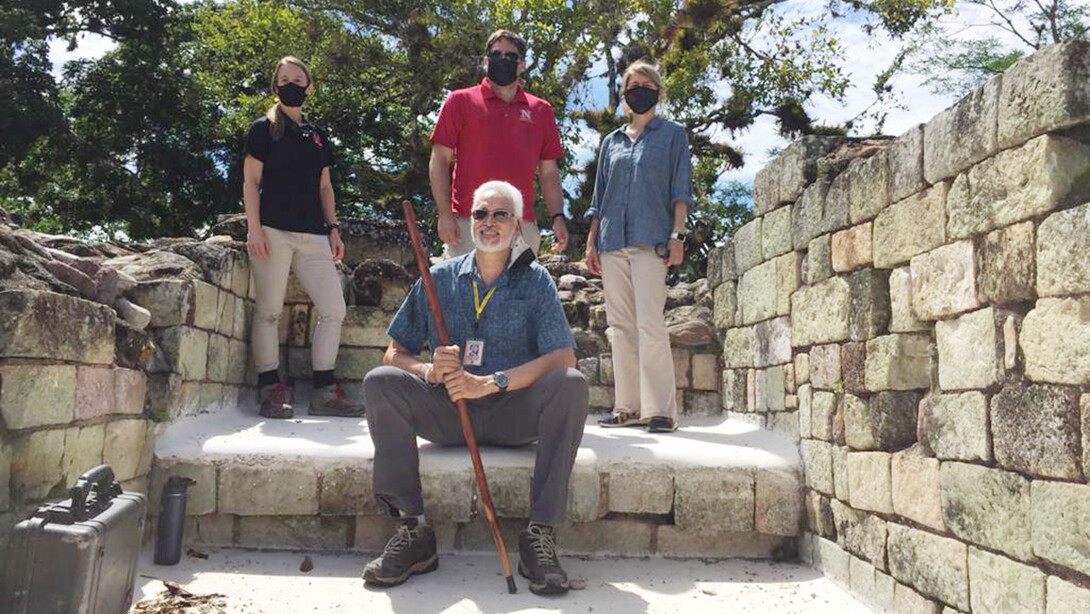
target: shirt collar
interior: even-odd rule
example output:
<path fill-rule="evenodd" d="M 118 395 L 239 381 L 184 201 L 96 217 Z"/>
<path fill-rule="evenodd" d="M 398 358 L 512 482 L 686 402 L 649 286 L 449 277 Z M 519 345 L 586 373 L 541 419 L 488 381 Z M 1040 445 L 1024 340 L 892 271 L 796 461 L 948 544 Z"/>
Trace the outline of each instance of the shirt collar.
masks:
<path fill-rule="evenodd" d="M 483 77 L 479 85 L 484 99 L 499 98 L 493 90 L 490 82 L 487 77 Z M 528 105 L 528 100 L 524 89 L 521 84 L 519 84 L 515 95 L 511 101 L 513 103 Z"/>

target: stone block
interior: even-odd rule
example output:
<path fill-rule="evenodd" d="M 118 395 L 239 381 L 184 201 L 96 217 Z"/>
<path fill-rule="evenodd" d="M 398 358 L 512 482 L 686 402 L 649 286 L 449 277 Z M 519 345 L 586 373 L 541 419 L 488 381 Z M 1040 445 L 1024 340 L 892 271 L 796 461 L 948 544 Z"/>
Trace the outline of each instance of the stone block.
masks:
<path fill-rule="evenodd" d="M 893 509 L 896 513 L 920 524 L 940 531 L 944 531 L 942 501 L 940 481 L 940 465 L 939 460 L 923 456 L 918 447 L 892 455 L 891 465 Z"/>
<path fill-rule="evenodd" d="M 808 346 L 817 343 L 825 343 L 843 341 L 849 337 L 849 317 L 851 297 L 849 283 L 842 278 L 834 277 L 821 283 L 803 288 L 793 294 L 791 300 L 792 332 L 792 346 L 797 347 Z"/>
<path fill-rule="evenodd" d="M 698 468 L 675 475 L 675 500 L 674 509 L 677 526 L 683 530 L 697 530 L 705 532 L 737 532 L 752 531 L 754 527 L 754 476 L 746 471 L 727 471 L 717 468 Z"/>
<path fill-rule="evenodd" d="M 928 599 L 916 591 L 904 585 L 894 583 L 894 603 L 893 614 L 939 614 L 940 610 L 940 604 L 932 600 Z"/>
<path fill-rule="evenodd" d="M 810 380 L 814 388 L 826 390 L 838 390 L 842 386 L 841 365 L 841 346 L 836 344 L 828 344 L 826 345 L 816 345 L 812 347 L 809 354 L 810 358 Z"/>
<path fill-rule="evenodd" d="M 342 327 L 341 340 L 342 346 L 371 347 L 385 348 L 389 343 L 389 338 L 386 334 L 386 328 L 391 318 L 390 314 L 377 307 L 352 305 L 347 307 L 346 316 Z"/>
<path fill-rule="evenodd" d="M 249 333 L 252 327 L 252 322 L 253 304 L 252 304 L 241 298 L 236 297 L 234 303 L 234 327 L 230 334 L 233 338 L 249 340 Z"/>
<path fill-rule="evenodd" d="M 105 442 L 106 425 L 99 424 L 85 427 L 74 427 L 65 430 L 64 452 L 62 461 L 63 479 L 66 485 L 73 486 L 83 473 L 103 463 L 103 454 Z"/>
<path fill-rule="evenodd" d="M 653 535 L 656 529 L 655 525 L 637 520 L 621 519 L 615 520 L 609 519 L 594 522 L 562 525 L 557 528 L 557 539 L 566 554 L 588 556 L 645 556 L 652 551 Z"/>
<path fill-rule="evenodd" d="M 837 408 L 836 395 L 831 392 L 821 391 L 814 391 L 811 408 L 811 436 L 828 442 L 833 440 L 833 423 Z"/>
<path fill-rule="evenodd" d="M 798 390 L 798 411 L 799 433 L 801 438 L 808 438 L 812 437 L 812 399 L 813 393 L 811 384 L 802 384 Z"/>
<path fill-rule="evenodd" d="M 912 445 L 916 440 L 916 429 L 919 403 L 923 393 L 914 391 L 881 391 L 872 396 L 866 407 L 868 413 L 864 428 L 868 429 L 875 448 L 883 450 L 899 450 Z"/>
<path fill-rule="evenodd" d="M 1030 481 L 1017 474 L 965 463 L 944 462 L 941 469 L 942 493 L 942 512 L 946 525 L 953 534 L 966 541 L 993 549 L 1024 561 L 1032 561 Z"/>
<path fill-rule="evenodd" d="M 909 261 L 912 257 L 940 246 L 945 242 L 944 211 L 949 183 L 939 183 L 924 191 L 906 198 L 889 206 L 875 217 L 873 232 L 873 258 L 875 268 L 893 268 Z"/>
<path fill-rule="evenodd" d="M 1082 466 L 1084 474 L 1090 474 L 1090 395 L 1084 394 L 1080 396 L 1080 404 L 1082 443 Z"/>
<path fill-rule="evenodd" d="M 838 536 L 830 503 L 830 499 L 813 490 L 806 491 L 805 501 L 808 527 L 818 535 L 827 539 L 835 540 Z"/>
<path fill-rule="evenodd" d="M 944 179 L 950 178 L 974 164 L 998 152 L 997 133 L 997 117 L 1002 77 L 998 76 L 991 79 L 955 104 L 930 120 L 924 128 L 924 176 L 928 183 L 936 183 Z"/>
<path fill-rule="evenodd" d="M 772 558 L 775 554 L 784 550 L 795 539 L 752 532 L 742 533 L 725 532 L 705 533 L 696 533 L 684 530 L 672 525 L 658 525 L 655 542 L 657 546 L 655 555 L 667 558 L 690 558 L 695 557 L 718 558 L 729 552 L 731 557 L 757 558 Z"/>
<path fill-rule="evenodd" d="M 1036 256 L 1037 277 L 1036 282 L 1037 295 L 1043 297 L 1090 292 L 1090 204 L 1052 214 L 1043 221 L 1037 231 Z"/>
<path fill-rule="evenodd" d="M 340 348 L 334 372 L 335 377 L 339 380 L 361 381 L 368 372 L 380 365 L 384 351 L 376 348 Z"/>
<path fill-rule="evenodd" d="M 713 314 L 713 323 L 717 331 L 721 331 L 730 328 L 735 325 L 735 316 L 738 306 L 737 300 L 736 283 L 733 281 L 726 281 L 719 285 L 713 292 L 714 301 Z"/>
<path fill-rule="evenodd" d="M 11 488 L 11 499 L 16 502 L 40 500 L 46 498 L 57 487 L 64 486 L 63 457 L 66 434 L 65 429 L 54 429 L 33 432 L 14 438 L 11 449 L 12 453 L 10 470 Z"/>
<path fill-rule="evenodd" d="M 319 511 L 318 474 L 310 467 L 286 464 L 270 467 L 229 464 L 221 467 L 218 478 L 218 509 L 220 513 L 236 514 L 242 516 L 262 516 L 272 510 L 284 515 L 316 515 Z M 469 509 L 467 500 L 465 509 Z"/>
<path fill-rule="evenodd" d="M 1037 569 L 973 547 L 969 547 L 968 560 L 970 595 L 973 611 L 1000 614 L 1045 614 L 1045 574 Z"/>
<path fill-rule="evenodd" d="M 1071 298 L 1039 299 L 1035 307 L 1026 316 L 1021 325 L 1020 343 L 1025 360 L 1025 372 L 1028 379 L 1035 381 L 1061 384 L 1082 385 L 1090 384 L 1090 320 L 1085 314 L 1090 313 L 1090 297 Z"/>
<path fill-rule="evenodd" d="M 780 317 L 758 323 L 754 328 L 754 339 L 756 343 L 755 352 L 755 366 L 760 367 L 785 364 L 791 361 L 791 335 L 790 318 L 786 317 Z"/>
<path fill-rule="evenodd" d="M 887 530 L 887 522 L 875 515 L 856 510 L 837 500 L 832 500 L 831 508 L 835 524 L 838 543 L 849 552 L 868 561 L 880 569 L 885 570 Z"/>
<path fill-rule="evenodd" d="M 717 354 L 695 353 L 692 359 L 692 387 L 697 390 L 718 390 L 717 379 Z"/>
<path fill-rule="evenodd" d="M 847 467 L 847 458 L 850 450 L 845 446 L 836 446 L 833 450 L 833 475 L 835 498 L 845 501 L 850 500 L 850 484 L 848 480 Z"/>
<path fill-rule="evenodd" d="M 810 382 L 810 358 L 808 353 L 803 352 L 795 354 L 793 359 L 795 379 L 796 385 L 800 385 Z"/>
<path fill-rule="evenodd" d="M 820 569 L 828 579 L 846 590 L 850 587 L 850 555 L 839 547 L 836 543 L 822 538 L 818 538 L 818 554 L 820 561 Z"/>
<path fill-rule="evenodd" d="M 356 519 L 349 517 L 307 516 L 243 516 L 238 519 L 238 546 L 246 548 L 270 548 L 304 550 L 335 551 L 345 550 L 351 546 L 350 528 Z"/>
<path fill-rule="evenodd" d="M 229 340 L 229 358 L 227 378 L 227 382 L 233 384 L 244 384 L 249 382 L 247 375 L 251 362 L 250 347 L 246 342 L 235 340 Z"/>
<path fill-rule="evenodd" d="M 731 412 L 740 412 L 745 411 L 746 407 L 747 381 L 747 370 L 743 369 L 726 369 L 722 371 L 722 386 L 721 391 L 722 409 Z"/>
<path fill-rule="evenodd" d="M 865 383 L 869 391 L 893 390 L 906 390 L 928 388 L 930 384 L 930 337 L 924 334 L 892 334 L 875 338 L 866 342 Z"/>
<path fill-rule="evenodd" d="M 216 382 L 227 382 L 230 365 L 230 355 L 229 338 L 225 336 L 217 334 L 210 334 L 208 340 L 208 353 L 206 367 L 206 379 Z"/>
<path fill-rule="evenodd" d="M 11 447 L 7 442 L 0 440 L 0 484 L 5 485 L 0 487 L 0 512 L 5 512 L 11 508 L 11 468 L 13 452 Z"/>
<path fill-rule="evenodd" d="M 853 557 L 850 563 L 851 581 L 851 592 L 853 596 L 869 607 L 879 612 L 891 611 L 894 607 L 894 595 L 896 583 L 889 575 L 876 571 L 875 566 Z"/>
<path fill-rule="evenodd" d="M 747 325 L 773 317 L 776 313 L 776 292 L 777 288 L 776 277 L 776 262 L 770 261 L 758 265 L 742 274 L 738 287 L 738 305 L 741 323 Z"/>
<path fill-rule="evenodd" d="M 194 302 L 193 282 L 188 280 L 168 279 L 140 282 L 126 294 L 126 298 L 152 312 L 149 327 L 156 328 L 192 324 L 191 313 Z"/>
<path fill-rule="evenodd" d="M 766 428 L 774 433 L 784 436 L 796 442 L 799 440 L 799 432 L 798 417 L 797 413 L 791 405 L 791 396 L 787 396 L 785 400 L 786 411 L 775 412 L 768 415 L 766 421 Z"/>
<path fill-rule="evenodd" d="M 967 389 L 984 389 L 997 381 L 1000 369 L 996 338 L 995 312 L 992 306 L 966 314 L 954 319 L 937 322 L 935 328 L 938 353 L 938 375 L 940 387 L 945 391 Z"/>
<path fill-rule="evenodd" d="M 488 480 L 497 516 L 509 518 L 529 518 L 530 511 L 532 475 L 533 469 L 528 466 L 498 466 L 490 469 L 488 473 Z"/>
<path fill-rule="evenodd" d="M 808 187 L 793 208 L 792 219 L 792 232 L 794 245 L 801 246 L 822 234 L 832 232 L 848 226 L 849 208 L 849 179 L 847 175 L 841 174 L 830 182 L 820 180 Z"/>
<path fill-rule="evenodd" d="M 1086 42 L 1073 41 L 1047 47 L 1010 67 L 1003 75 L 998 114 L 998 146 L 1005 148 L 1017 145 L 1037 135 L 1059 130 L 1085 122 L 1090 116 L 1090 55 Z"/>
<path fill-rule="evenodd" d="M 614 403 L 614 390 L 612 386 L 597 386 L 593 385 L 589 387 L 589 405 L 593 408 L 602 408 L 612 410 Z"/>
<path fill-rule="evenodd" d="M 768 260 L 792 250 L 792 244 L 791 205 L 784 205 L 766 214 L 761 225 L 761 247 L 763 259 Z"/>
<path fill-rule="evenodd" d="M 349 467 L 338 467 L 321 472 L 319 508 L 321 515 L 336 516 L 351 516 L 374 513 L 376 508 L 372 492 L 372 475 L 369 467 L 351 466 Z M 495 476 L 489 473 L 490 487 Z"/>
<path fill-rule="evenodd" d="M 934 320 L 978 308 L 981 304 L 977 290 L 977 274 L 974 248 L 972 241 L 959 241 L 911 258 L 912 307 L 916 316 L 922 320 Z"/>
<path fill-rule="evenodd" d="M 848 454 L 847 467 L 850 496 L 850 503 L 854 508 L 884 513 L 893 513 L 891 487 L 890 454 L 885 452 L 854 452 Z"/>
<path fill-rule="evenodd" d="M 794 536 L 800 534 L 800 520 L 802 512 L 802 485 L 799 474 L 793 470 L 767 469 L 757 469 L 755 480 L 755 530 L 760 533 L 787 536 Z"/>
<path fill-rule="evenodd" d="M 910 267 L 902 267 L 891 270 L 889 279 L 890 301 L 891 310 L 890 327 L 890 332 L 912 332 L 926 330 L 928 325 L 917 318 L 912 307 L 912 284 Z"/>
<path fill-rule="evenodd" d="M 1084 485 L 1042 481 L 1034 481 L 1031 485 L 1032 515 L 1032 530 L 1034 554 L 1041 558 L 1072 569 L 1084 575 L 1090 575 L 1090 534 L 1086 531 L 1090 524 L 1090 486 Z"/>
<path fill-rule="evenodd" d="M 1046 608 L 1046 614 L 1064 614 L 1090 611 L 1090 589 L 1080 587 L 1055 576 L 1048 576 L 1046 586 L 1047 599 Z"/>
<path fill-rule="evenodd" d="M 888 164 L 888 190 L 889 202 L 896 202 L 925 189 L 927 185 L 923 173 L 923 157 L 924 125 L 920 124 L 910 129 L 893 141 L 887 150 Z"/>
<path fill-rule="evenodd" d="M 188 326 L 178 326 L 155 331 L 156 350 L 153 356 L 151 371 L 156 373 L 171 372 L 177 373 L 187 380 L 203 380 L 206 375 L 208 344 L 208 333 Z"/>
<path fill-rule="evenodd" d="M 234 260 L 232 267 L 231 277 L 232 282 L 230 288 L 231 292 L 240 297 L 246 297 L 249 290 L 250 267 L 248 259 L 239 258 Z"/>
<path fill-rule="evenodd" d="M 834 490 L 832 471 L 832 444 L 823 441 L 803 439 L 800 444 L 800 449 L 805 473 L 806 483 L 810 488 L 828 495 L 832 495 Z"/>
<path fill-rule="evenodd" d="M 865 342 L 850 342 L 843 345 L 841 349 L 842 364 L 841 369 L 841 374 L 845 390 L 855 394 L 862 394 L 866 392 L 865 379 Z"/>
<path fill-rule="evenodd" d="M 991 461 L 991 448 L 989 443 L 987 398 L 981 393 L 976 391 L 957 394 L 941 394 L 927 398 L 921 405 L 926 426 L 926 444 L 937 458 L 945 460 Z"/>
<path fill-rule="evenodd" d="M 1035 298 L 1035 269 L 1034 228 L 1033 222 L 1028 221 L 988 233 L 984 239 L 980 256 L 979 289 L 985 301 L 992 304 L 1001 304 L 1025 301 Z"/>
<path fill-rule="evenodd" d="M 625 463 L 617 463 L 608 466 L 608 503 L 610 512 L 638 514 L 668 514 L 674 506 L 674 476 L 665 466 L 642 466 Z"/>
<path fill-rule="evenodd" d="M 112 394 L 114 412 L 124 414 L 141 414 L 144 408 L 147 391 L 147 377 L 142 371 L 130 369 L 116 368 L 114 372 L 114 386 Z"/>
<path fill-rule="evenodd" d="M 202 464 L 174 459 L 156 459 L 150 477 L 148 509 L 150 514 L 158 516 L 160 509 L 160 497 L 163 489 L 169 478 L 174 476 L 192 479 L 195 483 L 188 488 L 186 511 L 187 516 L 201 516 L 215 513 L 217 485 L 215 465 L 209 464 Z"/>
<path fill-rule="evenodd" d="M 577 360 L 577 369 L 582 373 L 588 384 L 592 385 L 597 383 L 599 369 L 598 358 L 596 357 L 591 357 L 589 358 L 581 358 Z"/>
<path fill-rule="evenodd" d="M 608 501 L 603 498 L 603 478 L 592 464 L 577 462 L 574 467 L 569 482 L 569 489 L 566 517 L 571 522 L 590 522 L 598 519 L 607 513 Z M 475 487 L 474 478 L 469 473 L 470 483 L 466 490 L 467 494 Z M 467 505 L 462 505 L 459 511 L 468 509 Z M 425 491 L 425 501 L 429 495 Z"/>
<path fill-rule="evenodd" d="M 219 296 L 220 291 L 214 285 L 198 280 L 193 280 L 194 292 L 194 311 L 192 325 L 205 330 L 213 331 L 217 328 L 220 301 Z"/>
<path fill-rule="evenodd" d="M 838 272 L 846 272 L 871 264 L 872 260 L 872 224 L 868 222 L 851 228 L 833 233 L 831 240 L 831 256 L 833 271 Z"/>
<path fill-rule="evenodd" d="M 17 430 L 50 425 L 68 424 L 75 419 L 78 388 L 77 367 L 66 365 L 5 365 L 0 368 L 0 414 L 7 429 Z"/>
<path fill-rule="evenodd" d="M 215 328 L 215 332 L 228 337 L 232 335 L 235 329 L 235 297 L 227 291 L 219 291 L 217 298 L 217 311 Z"/>
<path fill-rule="evenodd" d="M 813 182 L 817 174 L 817 160 L 835 148 L 843 141 L 843 137 L 810 135 L 797 140 L 790 145 L 778 156 L 757 173 L 754 183 L 754 208 L 757 214 L 763 214 L 782 204 L 796 201 L 806 186 Z"/>
<path fill-rule="evenodd" d="M 44 358 L 90 364 L 110 365 L 113 361 L 115 350 L 115 311 L 104 305 L 57 293 L 33 290 L 0 290 L 0 313 L 7 314 L 0 322 L 0 357 L 21 358 Z"/>
<path fill-rule="evenodd" d="M 111 466 L 117 480 L 122 481 L 145 476 L 150 473 L 154 446 L 154 425 L 143 419 L 127 419 L 108 423 L 106 427 L 103 454 L 103 462 Z"/>
<path fill-rule="evenodd" d="M 831 252 L 831 236 L 827 234 L 813 239 L 808 243 L 804 278 L 807 285 L 814 285 L 831 277 L 835 274 L 832 267 Z"/>
<path fill-rule="evenodd" d="M 801 273 L 801 260 L 798 253 L 791 252 L 771 260 L 776 265 L 775 308 L 775 316 L 788 316 L 791 312 L 791 295 L 800 287 Z"/>
<path fill-rule="evenodd" d="M 784 411 L 785 407 L 785 397 L 784 372 L 782 366 L 774 366 L 764 370 L 757 370 L 755 376 L 755 399 L 753 411 L 760 413 Z"/>
<path fill-rule="evenodd" d="M 292 304 L 286 308 L 287 314 L 287 342 L 290 347 L 306 347 L 309 343 L 312 320 L 316 327 L 317 315 L 313 318 L 310 317 L 310 305 L 306 304 Z"/>
<path fill-rule="evenodd" d="M 761 228 L 762 218 L 757 217 L 739 228 L 732 238 L 732 242 L 734 247 L 736 270 L 739 277 L 744 273 L 763 261 L 761 234 Z"/>
<path fill-rule="evenodd" d="M 599 380 L 602 385 L 612 386 L 614 383 L 614 372 L 612 356 L 611 354 L 602 354 L 599 358 Z"/>
<path fill-rule="evenodd" d="M 870 157 L 853 159 L 845 171 L 848 175 L 849 193 L 849 218 L 851 223 L 855 224 L 872 219 L 875 215 L 889 204 L 889 187 L 890 177 L 888 160 L 889 149 L 879 151 Z"/>
<path fill-rule="evenodd" d="M 690 370 L 692 353 L 688 350 L 677 348 L 671 348 L 673 367 L 675 378 L 675 387 L 680 389 L 690 387 Z"/>
<path fill-rule="evenodd" d="M 75 420 L 89 420 L 114 413 L 114 397 L 113 392 L 115 384 L 114 370 L 108 367 L 77 367 L 76 371 L 75 386 Z M 68 388 L 64 383 L 58 382 L 59 386 L 57 393 L 62 397 L 55 400 L 63 406 L 67 404 Z"/>
<path fill-rule="evenodd" d="M 755 366 L 756 339 L 754 327 L 728 329 L 725 334 L 723 344 L 723 358 L 726 367 L 730 368 L 751 367 Z"/>
<path fill-rule="evenodd" d="M 235 524 L 238 517 L 224 514 L 211 514 L 200 516 L 187 516 L 183 532 L 186 545 L 209 547 L 234 547 Z"/>
<path fill-rule="evenodd" d="M 888 527 L 889 535 L 887 544 L 890 573 L 897 580 L 913 587 L 924 595 L 939 599 L 964 611 L 969 611 L 968 551 L 966 545 L 955 540 L 938 536 L 919 530 L 890 523 Z"/>
<path fill-rule="evenodd" d="M 849 313 L 849 336 L 854 341 L 865 341 L 880 335 L 887 333 L 891 316 L 888 274 L 882 270 L 867 269 L 854 272 L 848 276 L 851 298 Z"/>
<path fill-rule="evenodd" d="M 1064 479 L 1079 479 L 1079 423 L 1078 390 L 1050 385 L 1023 385 L 1017 382 L 1010 382 L 991 398 L 990 414 L 995 458 L 1001 467 L 1032 475 Z"/>

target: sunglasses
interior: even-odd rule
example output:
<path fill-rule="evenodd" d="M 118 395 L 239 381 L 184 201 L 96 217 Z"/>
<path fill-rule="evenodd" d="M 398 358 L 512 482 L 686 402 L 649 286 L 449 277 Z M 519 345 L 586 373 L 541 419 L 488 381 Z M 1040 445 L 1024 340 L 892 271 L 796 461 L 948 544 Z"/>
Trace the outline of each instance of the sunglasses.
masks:
<path fill-rule="evenodd" d="M 492 211 L 482 208 L 472 210 L 472 216 L 474 220 L 481 221 L 485 220 L 491 215 L 492 219 L 497 222 L 505 222 L 513 218 L 513 214 L 506 210 L 500 209 Z"/>
<path fill-rule="evenodd" d="M 498 50 L 488 52 L 487 57 L 491 60 L 507 59 L 507 60 L 515 62 L 519 61 L 521 56 L 518 52 L 508 51 L 510 52 L 502 52 Z"/>

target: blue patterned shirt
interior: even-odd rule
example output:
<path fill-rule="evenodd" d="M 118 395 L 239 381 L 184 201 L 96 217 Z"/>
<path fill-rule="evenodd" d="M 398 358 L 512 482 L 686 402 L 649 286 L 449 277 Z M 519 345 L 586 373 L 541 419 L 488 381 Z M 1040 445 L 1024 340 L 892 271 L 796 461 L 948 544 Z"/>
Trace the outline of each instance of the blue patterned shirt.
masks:
<path fill-rule="evenodd" d="M 438 298 L 451 342 L 462 348 L 464 357 L 466 339 L 484 340 L 483 363 L 479 366 L 465 366 L 466 371 L 480 376 L 518 366 L 555 350 L 576 346 L 559 300 L 554 282 L 545 268 L 535 261 L 513 264 L 494 281 L 495 291 L 478 321 L 475 313 L 473 283 L 476 279 L 482 302 L 489 288 L 484 285 L 475 265 L 475 251 L 465 255 L 444 261 L 430 268 Z M 440 345 L 422 283 L 418 280 L 394 317 L 387 330 L 389 336 L 414 354 L 422 350 L 426 341 L 432 349 Z"/>
<path fill-rule="evenodd" d="M 605 137 L 601 146 L 591 206 L 584 216 L 588 220 L 596 216 L 599 220 L 597 248 L 600 253 L 617 250 L 632 246 L 654 246 L 668 242 L 674 223 L 674 203 L 683 202 L 691 206 L 693 201 L 691 158 L 686 131 L 678 124 L 655 116 L 633 143 L 622 126 Z"/>

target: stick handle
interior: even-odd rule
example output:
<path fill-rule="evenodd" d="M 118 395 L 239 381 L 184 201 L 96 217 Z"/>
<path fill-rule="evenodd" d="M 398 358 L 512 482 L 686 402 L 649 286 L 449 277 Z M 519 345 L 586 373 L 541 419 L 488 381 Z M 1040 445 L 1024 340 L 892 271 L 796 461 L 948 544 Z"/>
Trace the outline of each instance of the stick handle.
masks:
<path fill-rule="evenodd" d="M 491 526 L 494 539 L 509 592 L 514 593 L 517 589 L 512 575 L 510 562 L 495 513 L 476 439 L 474 435 L 466 401 L 463 399 L 456 402 L 460 423 L 473 466 L 480 495 L 486 518 Z M 403 201 L 402 205 L 423 288 L 429 304 L 429 308 L 434 320 L 439 343 L 444 346 L 450 344 L 450 339 L 443 317 L 434 283 L 430 273 L 429 260 L 424 250 L 422 241 L 411 202 Z"/>

